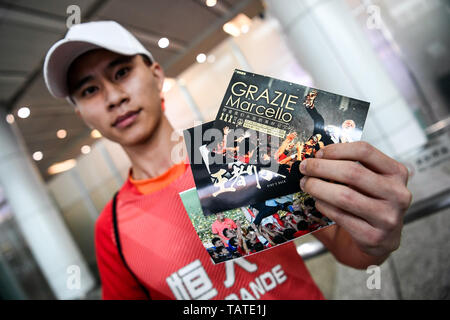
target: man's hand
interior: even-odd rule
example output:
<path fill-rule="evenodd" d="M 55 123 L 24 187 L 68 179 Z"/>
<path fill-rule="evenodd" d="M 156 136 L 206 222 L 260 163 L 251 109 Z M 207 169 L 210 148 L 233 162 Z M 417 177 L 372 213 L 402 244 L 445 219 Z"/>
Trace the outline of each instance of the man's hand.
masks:
<path fill-rule="evenodd" d="M 338 260 L 351 265 L 362 266 L 357 260 L 381 262 L 393 251 L 399 248 L 404 214 L 411 202 L 412 196 L 406 186 L 408 178 L 408 171 L 405 166 L 387 156 L 366 142 L 354 142 L 328 145 L 316 153 L 316 158 L 303 160 L 300 166 L 300 171 L 306 176 L 300 180 L 301 188 L 316 199 L 316 208 L 323 214 L 336 222 L 337 227 L 327 233 L 318 231 L 317 236 L 335 255 Z M 345 244 L 348 248 L 336 248 Z M 340 238 L 347 238 L 343 242 Z"/>

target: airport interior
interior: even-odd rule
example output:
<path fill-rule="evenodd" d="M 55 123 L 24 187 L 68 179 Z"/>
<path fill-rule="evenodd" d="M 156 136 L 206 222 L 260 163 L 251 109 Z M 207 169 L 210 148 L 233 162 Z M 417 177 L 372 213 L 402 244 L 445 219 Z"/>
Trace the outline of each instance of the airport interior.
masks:
<path fill-rule="evenodd" d="M 52 44 L 63 38 L 71 24 L 113 19 L 129 30 L 150 51 L 165 73 L 164 87 L 165 113 L 177 132 L 214 119 L 234 69 L 244 70 L 371 102 L 362 138 L 386 154 L 405 165 L 409 171 L 408 188 L 414 198 L 404 217 L 401 245 L 381 266 L 381 287 L 374 289 L 366 285 L 369 272 L 344 266 L 311 234 L 295 240 L 297 250 L 325 298 L 330 300 L 355 299 L 450 299 L 450 2 L 445 0 L 172 0 L 41 0 L 0 0 L 0 37 L 3 41 L 0 56 L 0 300 L 101 300 L 101 283 L 96 260 L 94 233 L 96 220 L 104 207 L 129 176 L 130 161 L 122 148 L 85 124 L 68 101 L 52 97 L 46 87 L 42 70 L 45 56 Z M 74 269 L 81 275 L 80 286 L 74 289 L 67 282 Z"/>

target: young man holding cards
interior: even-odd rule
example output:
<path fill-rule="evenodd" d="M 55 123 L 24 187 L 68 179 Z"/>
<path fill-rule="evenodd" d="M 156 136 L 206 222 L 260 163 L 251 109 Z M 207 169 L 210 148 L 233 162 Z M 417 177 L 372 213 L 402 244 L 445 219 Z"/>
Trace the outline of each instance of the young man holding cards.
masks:
<path fill-rule="evenodd" d="M 89 127 L 97 129 L 105 137 L 120 144 L 131 159 L 130 175 L 114 200 L 107 204 L 97 221 L 95 235 L 97 259 L 102 282 L 102 295 L 104 299 L 322 299 L 322 294 L 310 276 L 293 242 L 251 256 L 220 264 L 214 265 L 194 230 L 179 196 L 180 192 L 195 187 L 189 164 L 182 162 L 176 163 L 171 157 L 172 149 L 180 143 L 171 139 L 174 130 L 164 114 L 162 87 L 164 79 L 163 70 L 146 49 L 127 31 L 115 22 L 99 21 L 72 26 L 64 39 L 54 44 L 47 54 L 44 66 L 45 81 L 50 92 L 56 97 L 69 99 L 75 106 L 75 111 Z M 366 268 L 370 265 L 382 263 L 400 244 L 403 216 L 412 198 L 406 186 L 409 173 L 405 167 L 364 142 L 329 145 L 317 152 L 316 157 L 301 162 L 300 170 L 305 176 L 298 184 L 316 199 L 316 207 L 322 214 L 335 221 L 335 225 L 314 233 L 340 262 L 355 268 Z M 340 184 L 327 182 L 331 180 Z"/>

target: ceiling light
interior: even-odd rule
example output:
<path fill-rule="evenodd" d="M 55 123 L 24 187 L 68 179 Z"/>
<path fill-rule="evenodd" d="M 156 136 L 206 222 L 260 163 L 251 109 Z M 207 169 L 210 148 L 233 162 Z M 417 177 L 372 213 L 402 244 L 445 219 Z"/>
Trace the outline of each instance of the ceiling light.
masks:
<path fill-rule="evenodd" d="M 25 119 L 23 118 L 27 118 L 30 114 L 30 109 L 27 107 L 23 107 L 19 109 L 17 113 L 19 117 Z"/>
<path fill-rule="evenodd" d="M 95 129 L 91 131 L 91 137 L 94 138 L 101 138 L 102 136 L 100 132 L 96 129 Z"/>
<path fill-rule="evenodd" d="M 240 31 L 239 28 L 232 24 L 233 23 L 228 22 L 223 25 L 223 29 L 224 31 L 232 36 L 236 37 L 240 35 Z"/>
<path fill-rule="evenodd" d="M 8 114 L 6 117 L 6 119 L 7 123 L 11 124 L 14 123 L 15 119 L 13 115 L 12 114 Z"/>
<path fill-rule="evenodd" d="M 61 130 L 58 130 L 56 134 L 59 139 L 64 139 L 67 135 L 67 131 L 63 129 L 59 129 Z"/>
<path fill-rule="evenodd" d="M 87 154 L 90 153 L 91 149 L 92 148 L 88 145 L 85 145 L 81 147 L 81 151 L 83 154 Z"/>
<path fill-rule="evenodd" d="M 197 55 L 196 59 L 198 63 L 204 63 L 206 60 L 206 55 L 203 53 L 201 53 Z"/>
<path fill-rule="evenodd" d="M 212 7 L 216 5 L 217 4 L 217 0 L 206 0 L 206 4 L 208 7 Z"/>
<path fill-rule="evenodd" d="M 70 159 L 65 161 L 53 164 L 53 165 L 48 168 L 48 173 L 51 175 L 59 173 L 72 169 L 76 164 L 76 160 L 74 159 Z"/>
<path fill-rule="evenodd" d="M 162 38 L 158 41 L 158 45 L 160 48 L 164 48 L 168 47 L 170 43 L 168 38 L 164 37 Z"/>
<path fill-rule="evenodd" d="M 247 16 L 244 14 L 240 13 L 234 18 L 223 25 L 223 30 L 227 33 L 235 37 L 239 36 L 242 33 L 247 33 L 249 30 L 251 23 L 251 19 Z"/>
<path fill-rule="evenodd" d="M 37 151 L 35 152 L 34 152 L 32 156 L 35 161 L 39 161 L 42 160 L 43 156 L 43 153 L 41 151 Z"/>

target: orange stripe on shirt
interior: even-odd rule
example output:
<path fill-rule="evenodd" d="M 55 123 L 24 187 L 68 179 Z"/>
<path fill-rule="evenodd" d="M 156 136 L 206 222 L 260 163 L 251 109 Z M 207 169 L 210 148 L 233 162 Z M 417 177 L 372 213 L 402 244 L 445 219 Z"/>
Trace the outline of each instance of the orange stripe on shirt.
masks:
<path fill-rule="evenodd" d="M 156 177 L 147 179 L 138 180 L 132 179 L 132 172 L 130 168 L 129 177 L 130 182 L 134 185 L 139 192 L 146 195 L 162 189 L 169 185 L 178 178 L 183 175 L 187 168 L 188 164 L 181 162 L 170 167 L 167 171 L 160 175 Z"/>

